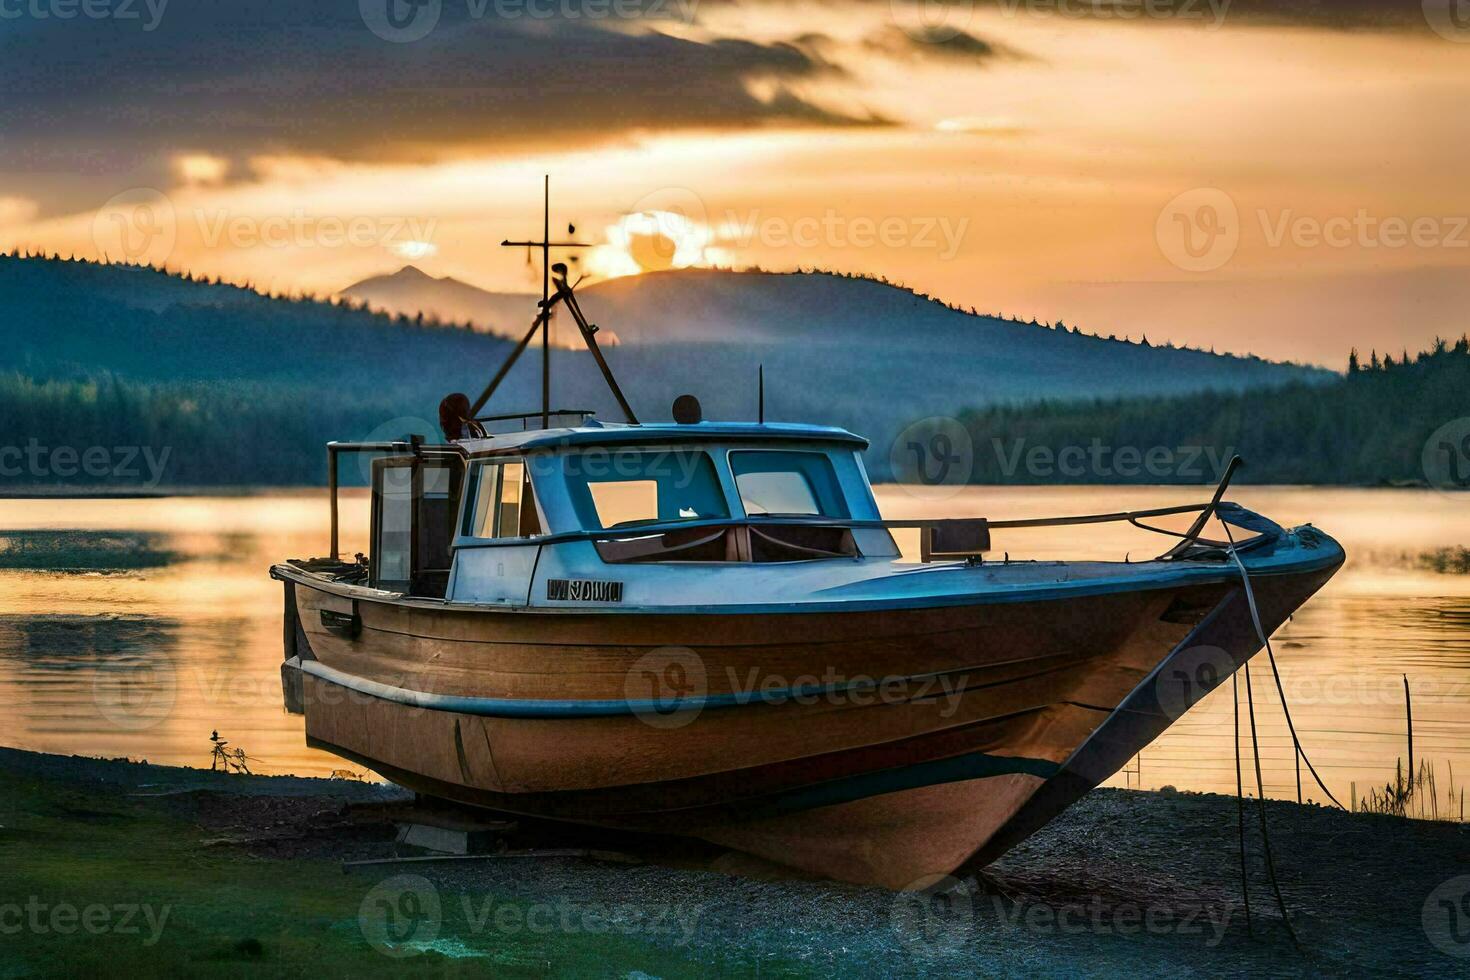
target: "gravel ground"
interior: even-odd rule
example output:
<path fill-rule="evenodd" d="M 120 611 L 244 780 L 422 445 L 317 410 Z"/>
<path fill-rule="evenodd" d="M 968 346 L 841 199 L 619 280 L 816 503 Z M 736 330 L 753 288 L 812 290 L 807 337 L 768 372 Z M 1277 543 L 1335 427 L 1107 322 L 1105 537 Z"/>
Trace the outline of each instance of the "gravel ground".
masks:
<path fill-rule="evenodd" d="M 1470 881 L 1470 830 L 1275 801 L 1266 807 L 1278 879 L 1300 945 L 1292 944 L 1276 906 L 1261 852 L 1255 804 L 1248 802 L 1252 928 L 1241 904 L 1236 800 L 1225 796 L 1098 790 L 979 877 L 941 883 L 934 894 L 904 893 L 789 877 L 758 862 L 691 843 L 531 827 L 511 837 L 511 848 L 577 846 L 632 852 L 643 864 L 561 857 L 379 865 L 351 869 L 367 890 L 402 885 L 432 889 L 445 909 L 446 931 L 433 947 L 453 955 L 488 955 L 499 931 L 549 929 L 616 932 L 686 952 L 713 973 L 734 975 L 807 973 L 864 976 L 1132 975 L 1146 976 L 1470 974 Z M 203 846 L 243 847 L 262 859 L 316 858 L 358 860 L 410 853 L 394 843 L 394 816 L 410 798 L 389 786 L 285 777 L 243 777 L 119 762 L 62 758 L 0 749 L 0 769 L 97 784 L 102 789 L 147 797 L 198 822 Z M 609 962 L 608 976 L 640 976 Z"/>

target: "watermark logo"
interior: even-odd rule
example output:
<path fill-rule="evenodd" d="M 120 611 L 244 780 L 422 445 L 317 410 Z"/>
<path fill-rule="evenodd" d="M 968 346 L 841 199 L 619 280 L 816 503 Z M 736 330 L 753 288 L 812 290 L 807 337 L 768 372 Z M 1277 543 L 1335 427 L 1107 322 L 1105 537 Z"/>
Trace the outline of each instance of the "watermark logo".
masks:
<path fill-rule="evenodd" d="M 360 904 L 358 921 L 362 935 L 374 949 L 392 958 L 407 958 L 418 954 L 437 939 L 442 925 L 442 908 L 439 894 L 431 882 L 418 875 L 401 875 L 386 879 L 371 889 Z"/>
<path fill-rule="evenodd" d="M 1423 473 L 1430 486 L 1441 491 L 1461 491 L 1470 490 L 1470 417 L 1463 417 L 1445 423 L 1430 436 L 1423 448 L 1421 458 Z"/>
<path fill-rule="evenodd" d="M 630 667 L 625 676 L 624 695 L 634 714 L 651 727 L 663 729 L 678 729 L 691 723 L 701 714 L 708 691 L 707 671 L 703 660 L 695 652 L 685 647 L 670 646 L 660 648 L 643 655 Z"/>
<path fill-rule="evenodd" d="M 1227 652 L 1218 647 L 1202 645 L 1186 649 L 1163 665 L 1155 678 L 1154 687 L 1159 708 L 1170 719 L 1176 720 L 1233 674 L 1236 664 Z"/>
<path fill-rule="evenodd" d="M 923 500 L 940 500 L 952 497 L 968 484 L 974 472 L 975 460 L 973 442 L 967 428 L 954 418 L 936 416 L 919 420 L 905 428 L 890 446 L 889 461 L 891 475 L 910 495 Z"/>
<path fill-rule="evenodd" d="M 438 423 L 418 417 L 396 417 L 376 426 L 360 441 L 366 443 L 402 443 L 401 450 L 396 453 L 402 455 L 410 453 L 410 436 L 420 435 L 429 443 L 438 443 L 442 435 Z M 355 453 L 359 473 L 364 483 L 371 483 L 373 459 L 380 454 L 366 453 Z M 405 469 L 402 475 L 407 476 Z"/>
<path fill-rule="evenodd" d="M 1434 946 L 1446 955 L 1457 958 L 1470 958 L 1470 875 L 1461 875 L 1443 882 L 1430 893 L 1423 904 L 1421 922 L 1426 935 Z"/>
<path fill-rule="evenodd" d="M 890 908 L 890 927 L 904 946 L 915 952 L 923 950 L 945 951 L 964 945 L 973 933 L 975 925 L 974 895 L 971 884 L 949 875 L 936 874 L 922 877 L 910 883 L 895 895 Z"/>
<path fill-rule="evenodd" d="M 97 249 L 107 259 L 163 266 L 172 254 L 177 241 L 177 215 L 171 199 L 159 190 L 144 187 L 126 190 L 112 197 L 93 215 L 92 238 Z"/>
<path fill-rule="evenodd" d="M 1223 191 L 1216 188 L 1196 188 L 1176 196 L 1161 210 L 1156 223 L 1156 240 L 1165 258 L 1181 269 L 1192 272 L 1216 271 L 1230 261 L 1239 245 L 1241 229 L 1239 211 L 1233 199 Z"/>
<path fill-rule="evenodd" d="M 1425 18 L 1431 29 L 1445 39 L 1458 43 L 1470 43 L 1470 0 L 1423 0 L 1422 7 Z"/>
<path fill-rule="evenodd" d="M 914 40 L 926 43 L 944 43 L 966 32 L 974 15 L 974 0 L 890 0 L 890 15 L 895 24 Z"/>
<path fill-rule="evenodd" d="M 442 0 L 359 0 L 359 11 L 364 22 L 370 31 L 381 39 L 393 43 L 409 43 L 423 39 L 437 27 L 442 11 Z"/>
<path fill-rule="evenodd" d="M 177 700 L 178 690 L 178 676 L 175 663 L 168 654 L 155 650 L 139 657 L 101 666 L 93 675 L 93 701 L 101 716 L 123 731 L 141 731 L 153 728 L 170 715 Z"/>

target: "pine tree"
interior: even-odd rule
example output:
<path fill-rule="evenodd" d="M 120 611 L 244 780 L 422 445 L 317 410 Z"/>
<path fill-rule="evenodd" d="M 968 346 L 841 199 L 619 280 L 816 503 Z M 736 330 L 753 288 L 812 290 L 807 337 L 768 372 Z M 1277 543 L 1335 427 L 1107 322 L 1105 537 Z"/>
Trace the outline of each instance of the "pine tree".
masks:
<path fill-rule="evenodd" d="M 1348 364 L 1348 372 L 1351 376 L 1357 374 L 1361 369 L 1358 352 L 1356 348 L 1352 348 L 1349 355 Z"/>

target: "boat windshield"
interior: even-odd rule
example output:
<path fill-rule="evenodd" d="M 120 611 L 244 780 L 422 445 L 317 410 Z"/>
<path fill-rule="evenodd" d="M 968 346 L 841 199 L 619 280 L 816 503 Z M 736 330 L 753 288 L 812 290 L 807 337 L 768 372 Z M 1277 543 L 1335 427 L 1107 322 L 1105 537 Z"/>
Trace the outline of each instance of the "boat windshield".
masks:
<path fill-rule="evenodd" d="M 825 454 L 805 451 L 735 451 L 730 454 L 730 464 L 746 515 L 753 518 L 768 517 L 821 516 L 844 519 L 850 516 L 830 459 Z"/>
<path fill-rule="evenodd" d="M 726 518 L 730 515 L 711 458 L 703 451 L 645 450 L 592 450 L 567 457 L 564 465 L 572 500 L 582 527 L 590 529 L 620 528 L 645 524 Z"/>

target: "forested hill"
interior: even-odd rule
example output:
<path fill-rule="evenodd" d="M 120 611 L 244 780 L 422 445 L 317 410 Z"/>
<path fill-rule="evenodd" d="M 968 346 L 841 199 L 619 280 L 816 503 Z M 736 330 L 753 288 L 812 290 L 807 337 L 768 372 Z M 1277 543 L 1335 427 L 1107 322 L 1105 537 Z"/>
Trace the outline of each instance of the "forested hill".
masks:
<path fill-rule="evenodd" d="M 1218 477 L 1219 463 L 1237 452 L 1246 462 L 1236 481 L 1271 484 L 1418 485 L 1428 483 L 1448 489 L 1470 489 L 1470 341 L 1464 337 L 1452 345 L 1442 342 L 1420 355 L 1379 358 L 1375 351 L 1363 365 L 1354 351 L 1348 375 L 1331 384 L 1295 384 L 1265 392 L 1211 393 L 1174 397 L 1050 402 L 966 411 L 959 418 L 974 440 L 973 482 L 999 484 L 1091 483 L 1205 483 Z"/>
<path fill-rule="evenodd" d="M 420 314 L 375 315 L 353 304 L 261 296 L 248 289 L 140 268 L 0 255 L 0 410 L 8 435 L 0 444 L 167 446 L 174 450 L 166 481 L 172 485 L 297 484 L 322 480 L 327 439 L 400 438 L 412 431 L 436 438 L 436 404 L 449 391 L 477 393 L 511 348 L 509 341 L 464 324 L 446 325 Z M 890 445 L 914 420 L 977 406 L 1035 399 L 1253 388 L 1333 378 L 1319 369 L 1085 335 L 1074 330 L 976 315 L 885 283 L 828 274 L 772 274 L 685 270 L 589 286 L 582 304 L 592 318 L 624 338 L 607 356 L 642 419 L 666 419 L 674 396 L 693 391 L 713 419 L 754 418 L 756 369 L 765 366 L 767 419 L 843 425 L 872 439 L 868 464 L 876 479 L 888 477 Z M 603 418 L 619 418 L 590 358 L 583 352 L 555 351 L 554 398 L 559 407 L 596 409 Z M 532 349 L 489 408 L 525 411 L 539 405 L 539 352 Z M 55 481 L 53 473 L 0 473 L 0 484 Z"/>

